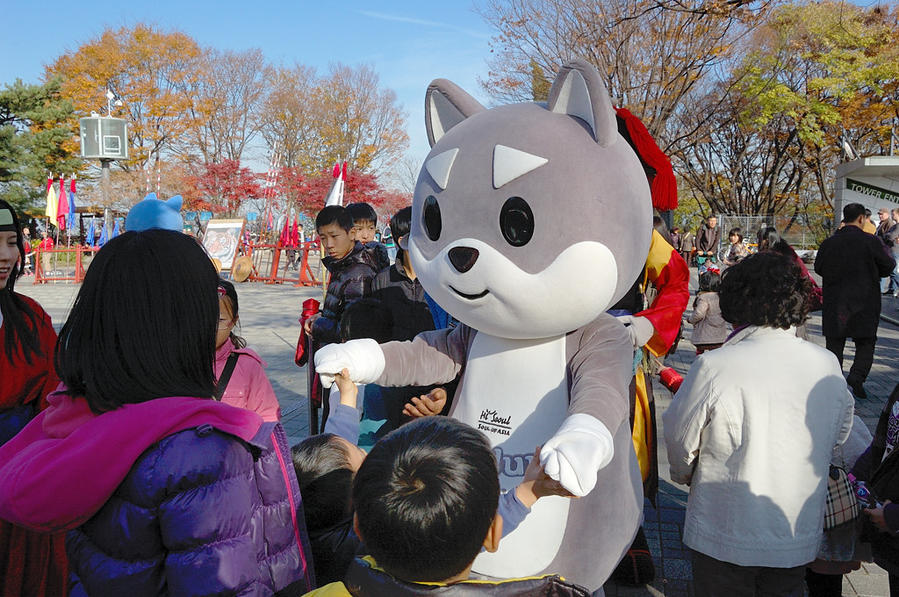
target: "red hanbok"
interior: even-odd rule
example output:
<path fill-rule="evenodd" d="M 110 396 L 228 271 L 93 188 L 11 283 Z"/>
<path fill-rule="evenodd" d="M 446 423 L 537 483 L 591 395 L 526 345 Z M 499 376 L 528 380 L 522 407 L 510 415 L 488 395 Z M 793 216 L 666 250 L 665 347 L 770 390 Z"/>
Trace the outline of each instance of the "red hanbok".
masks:
<path fill-rule="evenodd" d="M 50 535 L 33 532 L 0 520 L 0 597 L 46 597 L 66 595 L 68 570 L 63 533 Z M 31 363 L 27 362 L 19 352 L 11 362 L 4 351 L 5 335 L 9 327 L 4 323 L 0 327 L 0 417 L 9 410 L 29 404 L 36 404 L 38 411 L 46 407 L 46 396 L 56 388 L 59 382 L 53 364 L 56 336 L 49 317 L 39 304 L 27 297 L 16 294 L 36 313 L 38 322 L 36 331 L 42 355 L 31 355 Z"/>

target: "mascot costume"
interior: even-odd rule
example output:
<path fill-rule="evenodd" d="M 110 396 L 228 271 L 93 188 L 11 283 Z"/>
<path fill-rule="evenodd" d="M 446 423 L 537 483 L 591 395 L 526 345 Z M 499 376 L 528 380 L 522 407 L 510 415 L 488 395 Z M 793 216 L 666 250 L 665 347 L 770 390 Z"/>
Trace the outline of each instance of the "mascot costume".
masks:
<path fill-rule="evenodd" d="M 593 591 L 601 587 L 632 542 L 642 516 L 643 492 L 631 436 L 628 386 L 632 377 L 633 345 L 626 327 L 605 311 L 623 296 L 644 268 L 652 231 L 650 189 L 641 162 L 617 129 L 615 110 L 594 67 L 576 60 L 560 69 L 546 104 L 526 103 L 487 109 L 450 81 L 436 79 L 426 92 L 426 127 L 432 148 L 415 187 L 409 251 L 416 272 L 428 294 L 462 324 L 452 329 L 422 333 L 410 342 L 376 343 L 369 339 L 329 345 L 315 355 L 316 368 L 326 386 L 344 366 L 355 382 L 394 386 L 446 383 L 462 373 L 450 415 L 484 432 L 495 448 L 503 490 L 520 482 L 535 446 L 542 445 L 540 457 L 546 473 L 581 499 L 542 498 L 519 527 L 503 539 L 498 552 L 478 555 L 473 571 L 500 579 L 555 572 Z"/>

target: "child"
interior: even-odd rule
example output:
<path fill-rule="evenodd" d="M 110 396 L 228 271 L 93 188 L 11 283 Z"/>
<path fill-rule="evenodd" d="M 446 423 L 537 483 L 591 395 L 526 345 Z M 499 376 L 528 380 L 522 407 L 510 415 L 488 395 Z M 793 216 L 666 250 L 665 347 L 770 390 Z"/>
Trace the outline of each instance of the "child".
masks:
<path fill-rule="evenodd" d="M 246 346 L 246 341 L 234 333 L 234 327 L 239 323 L 238 298 L 233 283 L 221 279 L 218 285 L 219 315 L 216 339 L 216 350 L 215 371 L 217 382 L 216 398 L 227 404 L 256 412 L 266 421 L 276 422 L 280 420 L 280 405 L 264 370 L 266 364 L 256 352 Z"/>
<path fill-rule="evenodd" d="M 59 334 L 55 364 L 64 387 L 47 398 L 51 405 L 13 439 L 0 447 L 0 519 L 46 532 L 66 531 L 71 595 L 176 595 L 296 594 L 314 587 L 299 490 L 292 467 L 285 467 L 287 438 L 279 423 L 264 423 L 256 413 L 215 401 L 214 350 L 219 307 L 216 290 L 218 278 L 208 256 L 192 237 L 169 230 L 128 231 L 110 240 L 94 257 L 67 320 Z"/>
<path fill-rule="evenodd" d="M 346 208 L 353 220 L 353 226 L 356 238 L 371 255 L 375 262 L 376 270 L 380 271 L 390 266 L 390 259 L 386 247 L 375 239 L 377 230 L 377 214 L 370 204 L 363 202 L 349 203 Z"/>
<path fill-rule="evenodd" d="M 749 255 L 749 251 L 743 243 L 743 238 L 742 231 L 739 227 L 729 230 L 728 237 L 731 244 L 724 261 L 725 265 L 729 267 L 736 264 L 741 260 Z"/>
<path fill-rule="evenodd" d="M 390 221 L 391 235 L 397 245 L 397 252 L 394 264 L 377 275 L 373 282 L 373 297 L 381 302 L 392 313 L 393 325 L 389 340 L 402 341 L 412 340 L 419 333 L 435 329 L 435 321 L 426 298 L 426 294 L 414 271 L 409 255 L 405 249 L 411 227 L 412 207 L 405 207 L 397 212 Z M 432 386 L 413 386 L 411 387 L 383 388 L 381 393 L 382 405 L 378 412 L 383 413 L 384 425 L 377 431 L 380 437 L 401 425 L 405 405 L 412 399 L 427 394 L 432 390 Z M 447 394 L 452 396 L 456 386 L 452 386 Z M 447 395 L 446 391 L 442 391 L 443 396 Z"/>
<path fill-rule="evenodd" d="M 467 591 L 489 595 L 588 595 L 586 591 L 552 575 L 504 581 L 467 581 L 472 564 L 482 547 L 491 553 L 497 549 L 501 536 L 512 530 L 503 527 L 516 525 L 541 495 L 559 494 L 558 484 L 547 479 L 539 467 L 539 450 L 529 465 L 523 482 L 512 492 L 500 495 L 496 459 L 485 437 L 479 432 L 458 421 L 445 417 L 427 417 L 410 423 L 391 433 L 376 444 L 356 473 L 352 488 L 354 528 L 371 556 L 351 562 L 345 580 L 358 589 L 357 594 L 412 595 L 436 585 L 464 584 Z M 343 582 L 336 582 L 314 591 L 309 595 L 350 595 Z M 350 391 L 344 372 L 335 379 Z M 503 505 L 509 502 L 515 505 L 510 509 Z"/>
<path fill-rule="evenodd" d="M 708 269 L 699 276 L 699 292 L 694 300 L 693 311 L 688 320 L 694 326 L 692 340 L 698 355 L 706 351 L 718 348 L 725 342 L 729 334 L 728 326 L 721 314 L 719 306 L 718 288 L 720 284 L 720 275 L 715 269 Z"/>
<path fill-rule="evenodd" d="M 360 242 L 356 241 L 352 217 L 346 209 L 341 206 L 327 206 L 320 211 L 316 218 L 316 230 L 327 255 L 322 262 L 331 274 L 326 296 L 321 313 L 308 318 L 304 324 L 306 333 L 312 336 L 318 346 L 339 341 L 339 322 L 346 305 L 354 300 L 369 296 L 371 292 L 371 283 L 377 271 L 375 263 Z"/>

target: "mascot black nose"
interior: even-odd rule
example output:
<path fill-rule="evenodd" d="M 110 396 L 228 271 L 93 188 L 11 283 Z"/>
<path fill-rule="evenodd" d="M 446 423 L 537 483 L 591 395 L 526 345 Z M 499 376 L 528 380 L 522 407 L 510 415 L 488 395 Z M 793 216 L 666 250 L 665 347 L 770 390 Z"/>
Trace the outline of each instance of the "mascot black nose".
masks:
<path fill-rule="evenodd" d="M 448 253 L 448 257 L 452 264 L 460 273 L 464 273 L 471 269 L 477 260 L 479 253 L 477 249 L 466 247 L 453 247 Z"/>

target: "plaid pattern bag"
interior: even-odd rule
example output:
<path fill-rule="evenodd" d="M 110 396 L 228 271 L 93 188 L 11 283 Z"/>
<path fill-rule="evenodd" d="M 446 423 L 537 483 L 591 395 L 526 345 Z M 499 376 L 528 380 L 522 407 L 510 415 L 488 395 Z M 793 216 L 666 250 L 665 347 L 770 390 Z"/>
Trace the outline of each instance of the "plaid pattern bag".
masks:
<path fill-rule="evenodd" d="M 831 465 L 828 478 L 824 523 L 824 530 L 830 530 L 842 524 L 853 521 L 860 513 L 861 509 L 844 468 Z"/>

